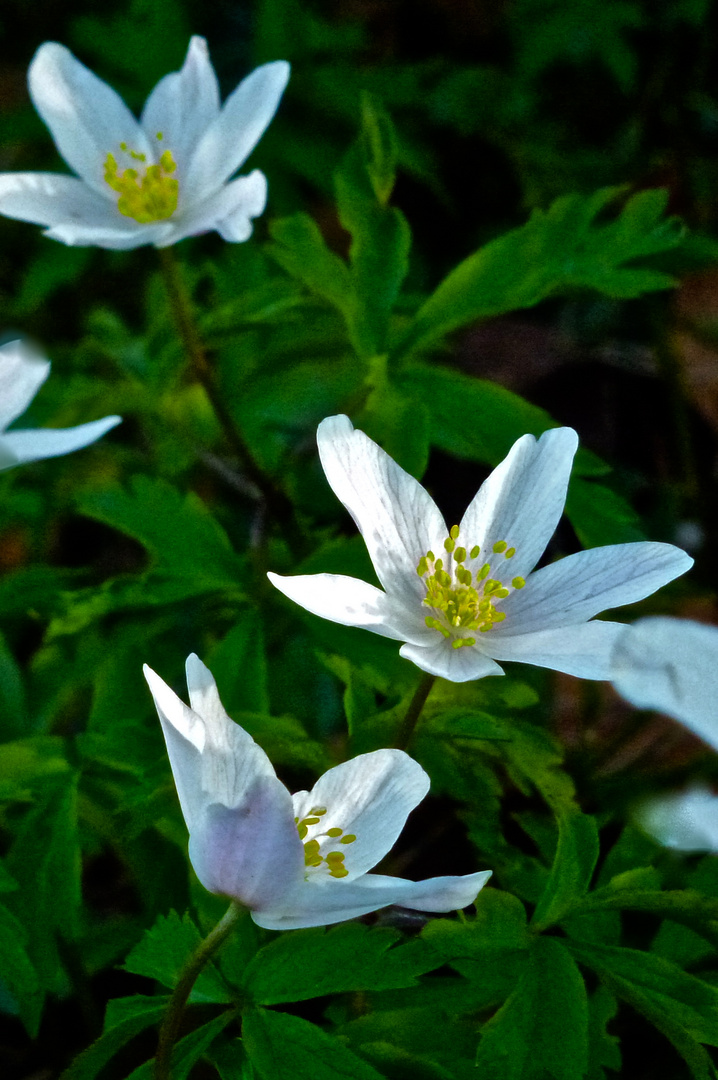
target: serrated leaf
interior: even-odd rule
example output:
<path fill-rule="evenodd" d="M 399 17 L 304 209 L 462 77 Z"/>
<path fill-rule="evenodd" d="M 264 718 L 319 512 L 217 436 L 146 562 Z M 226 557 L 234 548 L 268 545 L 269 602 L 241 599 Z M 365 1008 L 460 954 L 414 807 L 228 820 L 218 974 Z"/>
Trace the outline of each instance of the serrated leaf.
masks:
<path fill-rule="evenodd" d="M 161 1020 L 170 997 L 160 997 L 148 998 L 136 995 L 130 998 L 116 999 L 108 1003 L 104 1032 L 93 1044 L 81 1053 L 61 1076 L 61 1080 L 93 1080 L 122 1047 L 144 1030 Z"/>
<path fill-rule="evenodd" d="M 243 575 L 243 562 L 233 550 L 226 534 L 204 503 L 193 493 L 182 494 L 163 479 L 135 476 L 128 488 L 114 487 L 82 494 L 77 504 L 81 512 L 121 531 L 139 541 L 150 553 L 156 566 L 171 578 L 188 578 L 203 582 L 207 588 L 230 589 L 238 591 Z"/>
<path fill-rule="evenodd" d="M 417 976 L 440 966 L 442 959 L 423 943 L 417 940 L 397 945 L 401 935 L 391 928 L 370 929 L 360 923 L 350 922 L 328 929 L 324 928 L 310 929 L 283 935 L 259 951 L 247 967 L 244 986 L 258 1004 L 268 1005 L 309 999 L 327 994 L 359 990 L 377 990 L 415 986 Z"/>
<path fill-rule="evenodd" d="M 202 942 L 202 937 L 187 913 L 182 918 L 173 910 L 166 916 L 160 916 L 154 925 L 134 947 L 125 960 L 124 970 L 154 979 L 170 989 L 174 989 L 185 962 Z M 223 1003 L 231 1001 L 232 997 L 226 985 L 210 961 L 201 971 L 192 988 L 189 1001 L 200 1003 Z"/>
<path fill-rule="evenodd" d="M 35 1038 L 38 1032 L 44 996 L 36 970 L 26 951 L 27 933 L 24 927 L 6 907 L 0 905 L 0 981 L 7 989 L 16 1003 L 19 1015 L 30 1037 Z"/>
<path fill-rule="evenodd" d="M 607 1025 L 615 1018 L 618 1008 L 618 1004 L 613 994 L 604 986 L 599 986 L 589 998 L 589 1063 L 587 1080 L 611 1080 L 605 1069 L 620 1071 L 622 1063 L 619 1038 L 607 1032 Z"/>
<path fill-rule="evenodd" d="M 709 1060 L 698 1044 L 718 1045 L 718 989 L 688 973 L 666 960 L 653 954 L 637 950 L 596 944 L 567 939 L 566 946 L 579 961 L 596 972 L 608 989 L 640 1011 L 674 1043 L 696 1075 L 710 1075 L 704 1067 Z"/>
<path fill-rule="evenodd" d="M 476 1059 L 477 1073 L 484 1080 L 542 1080 L 547 1074 L 555 1080 L 583 1080 L 588 1064 L 588 1009 L 585 985 L 576 965 L 562 943 L 557 938 L 539 937 L 534 940 L 528 964 L 516 988 L 503 1006 L 483 1028 Z"/>
<path fill-rule="evenodd" d="M 174 1047 L 171 1058 L 171 1072 L 172 1080 L 186 1080 L 194 1064 L 202 1058 L 215 1039 L 237 1015 L 234 1009 L 226 1011 L 179 1040 Z M 155 1063 L 154 1057 L 131 1072 L 126 1080 L 152 1080 L 155 1075 Z"/>
<path fill-rule="evenodd" d="M 243 1020 L 243 1039 L 249 1058 L 263 1080 L 338 1080 L 385 1080 L 374 1068 L 347 1048 L 336 1038 L 300 1017 L 264 1009 L 256 1009 L 245 1013 Z"/>
<path fill-rule="evenodd" d="M 536 211 L 526 224 L 490 242 L 457 266 L 421 307 L 392 355 L 395 360 L 417 349 L 426 347 L 460 326 L 505 312 L 533 306 L 547 296 L 579 287 L 593 288 L 615 298 L 630 298 L 650 290 L 671 287 L 674 279 L 655 271 L 623 266 L 627 261 L 675 247 L 682 237 L 675 219 L 661 220 L 666 198 L 663 192 L 641 192 L 629 199 L 614 222 L 596 226 L 596 218 L 621 192 L 621 188 L 604 188 L 588 196 L 568 195 L 557 199 L 547 211 Z"/>
<path fill-rule="evenodd" d="M 532 928 L 537 931 L 543 931 L 557 922 L 574 908 L 586 894 L 595 868 L 599 853 L 599 843 L 597 823 L 594 818 L 576 811 L 561 813 L 558 817 L 559 835 L 555 858 L 543 893 L 536 908 L 532 921 Z"/>

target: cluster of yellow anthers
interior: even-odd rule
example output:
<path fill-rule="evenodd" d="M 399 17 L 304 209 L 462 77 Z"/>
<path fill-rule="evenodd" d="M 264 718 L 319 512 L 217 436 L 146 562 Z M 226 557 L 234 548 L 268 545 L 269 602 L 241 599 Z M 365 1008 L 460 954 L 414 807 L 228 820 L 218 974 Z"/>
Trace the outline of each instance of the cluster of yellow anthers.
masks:
<path fill-rule="evenodd" d="M 525 580 L 521 577 L 514 577 L 509 588 L 498 578 L 493 576 L 491 562 L 485 562 L 474 574 L 463 565 L 467 557 L 467 549 L 457 545 L 459 526 L 454 525 L 444 543 L 446 554 L 446 566 L 443 558 L 437 558 L 432 550 L 420 559 L 416 572 L 426 582 L 427 594 L 423 603 L 437 612 L 437 616 L 429 615 L 424 619 L 427 626 L 438 631 L 446 638 L 453 638 L 452 648 L 476 645 L 476 639 L 464 633 L 468 630 L 486 632 L 505 619 L 506 613 L 496 608 L 495 602 L 509 597 L 511 590 L 524 588 Z M 494 543 L 492 553 L 510 561 L 517 550 L 503 540 Z M 476 560 L 482 551 L 477 544 L 468 553 L 470 560 Z"/>
<path fill-rule="evenodd" d="M 125 216 L 132 218 L 141 224 L 145 224 L 170 218 L 177 208 L 179 188 L 179 181 L 171 176 L 177 166 L 170 150 L 164 150 L 157 164 L 152 164 L 146 167 L 141 177 L 135 167 L 126 168 L 120 175 L 116 157 L 110 152 L 105 161 L 104 179 L 111 189 L 119 193 L 118 210 Z M 146 155 L 132 150 L 123 141 L 119 148 L 134 161 L 141 164 L 146 164 Z M 158 132 L 156 138 L 161 142 L 164 134 Z"/>
<path fill-rule="evenodd" d="M 324 855 L 320 854 L 320 843 L 318 839 L 314 838 L 304 841 L 310 829 L 320 823 L 321 819 L 327 812 L 327 807 L 314 807 L 309 810 L 309 815 L 301 820 L 295 819 L 300 838 L 304 842 L 305 866 L 315 868 L 326 862 L 330 876 L 337 878 L 347 877 L 348 872 L 344 866 L 344 854 L 339 851 L 331 851 Z M 325 832 L 316 835 L 338 839 L 339 843 L 346 845 L 353 843 L 356 839 L 356 835 L 348 833 L 343 835 L 343 829 L 336 827 L 332 827 Z"/>

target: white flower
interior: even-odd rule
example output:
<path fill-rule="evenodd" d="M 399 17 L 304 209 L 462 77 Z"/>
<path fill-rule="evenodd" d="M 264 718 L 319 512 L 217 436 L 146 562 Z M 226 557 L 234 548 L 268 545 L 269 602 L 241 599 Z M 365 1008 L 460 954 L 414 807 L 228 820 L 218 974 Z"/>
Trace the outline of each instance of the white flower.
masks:
<path fill-rule="evenodd" d="M 488 871 L 460 877 L 437 877 L 418 882 L 368 872 L 393 846 L 409 814 L 428 792 L 430 780 L 422 768 L 403 751 L 387 749 L 361 755 L 326 772 L 311 790 L 291 795 L 276 775 L 267 754 L 224 712 L 213 676 L 194 654 L 185 663 L 191 707 L 187 707 L 152 669 L 144 668 L 162 726 L 182 810 L 190 834 L 189 855 L 200 882 L 211 892 L 234 898 L 249 908 L 256 924 L 274 930 L 333 924 L 394 904 L 431 912 L 460 909 L 471 903 L 490 875 Z"/>
<path fill-rule="evenodd" d="M 325 574 L 284 577 L 269 573 L 270 581 L 286 595 L 316 615 L 402 641 L 401 655 L 429 673 L 457 682 L 503 673 L 496 661 L 521 661 L 592 679 L 611 678 L 610 656 L 623 624 L 589 620 L 603 610 L 638 601 L 690 568 L 694 560 L 673 545 L 648 542 L 607 546 L 577 553 L 531 573 L 561 519 L 577 436 L 569 427 L 547 431 L 538 441 L 528 434 L 520 438 L 478 491 L 458 525 L 449 530 L 428 492 L 343 415 L 323 420 L 317 434 L 319 454 L 329 484 L 351 514 L 363 536 L 383 590 L 348 576 Z"/>
<path fill-rule="evenodd" d="M 638 824 L 663 846 L 686 852 L 718 852 L 718 796 L 706 787 L 695 786 L 686 790 L 651 799 L 639 806 L 634 815 Z"/>
<path fill-rule="evenodd" d="M 7 427 L 25 411 L 50 373 L 50 362 L 37 357 L 21 340 L 0 346 L 0 469 L 6 469 L 15 465 L 69 453 L 93 443 L 122 421 L 120 416 L 111 416 L 67 429 L 35 429 L 6 432 Z"/>
<path fill-rule="evenodd" d="M 625 627 L 614 648 L 612 675 L 614 686 L 618 693 L 636 707 L 657 710 L 679 721 L 712 746 L 718 750 L 718 628 L 688 620 L 666 617 L 647 617 Z"/>
<path fill-rule="evenodd" d="M 266 177 L 258 170 L 234 180 L 229 180 L 252 151 L 274 115 L 289 76 L 289 64 L 280 61 L 257 68 L 234 90 L 221 108 L 217 81 L 203 37 L 192 37 L 182 71 L 165 76 L 150 94 L 138 123 L 119 96 L 61 45 L 50 41 L 39 48 L 28 70 L 30 96 L 51 133 L 58 150 L 78 177 L 44 173 L 0 173 L 0 214 L 47 226 L 47 235 L 66 244 L 128 249 L 149 243 L 162 248 L 190 235 L 216 229 L 226 241 L 244 241 L 252 234 L 252 219 L 264 211 L 267 192 Z"/>

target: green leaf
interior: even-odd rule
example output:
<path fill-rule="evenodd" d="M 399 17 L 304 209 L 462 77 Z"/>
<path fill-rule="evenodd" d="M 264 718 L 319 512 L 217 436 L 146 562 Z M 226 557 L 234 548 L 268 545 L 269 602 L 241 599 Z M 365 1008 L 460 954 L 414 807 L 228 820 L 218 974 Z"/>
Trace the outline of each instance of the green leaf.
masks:
<path fill-rule="evenodd" d="M 336 1038 L 300 1017 L 257 1008 L 246 1013 L 243 1019 L 243 1041 L 250 1060 L 264 1080 L 338 1080 L 384 1080 L 380 1073 L 348 1049 Z"/>
<path fill-rule="evenodd" d="M 8 905 L 28 933 L 28 950 L 44 986 L 58 993 L 62 985 L 62 970 L 57 943 L 58 937 L 68 944 L 78 939 L 81 898 L 80 874 L 81 870 L 77 810 L 77 778 L 71 773 L 49 785 L 23 819 L 6 861 L 7 870 L 18 883 L 18 890 L 8 894 Z"/>
<path fill-rule="evenodd" d="M 154 979 L 170 989 L 174 989 L 185 962 L 203 940 L 198 930 L 186 912 L 182 920 L 174 910 L 166 916 L 160 915 L 157 921 L 132 950 L 127 957 L 124 966 L 127 971 Z M 233 1000 L 226 985 L 211 961 L 203 968 L 193 986 L 189 999 L 190 1003 L 223 1003 Z"/>
<path fill-rule="evenodd" d="M 431 444 L 454 456 L 496 466 L 507 454 L 516 440 L 526 433 L 539 437 L 544 431 L 559 425 L 545 410 L 532 404 L 513 392 L 490 381 L 471 377 L 450 368 L 414 362 L 393 377 L 396 384 L 406 396 L 429 411 Z M 597 456 L 580 448 L 574 466 L 574 474 L 590 476 L 604 474 L 611 470 Z"/>
<path fill-rule="evenodd" d="M 0 744 L 0 801 L 11 800 L 29 800 L 35 786 L 49 783 L 54 778 L 70 772 L 71 768 L 67 758 L 65 741 L 57 736 L 37 736 Z"/>
<path fill-rule="evenodd" d="M 561 941 L 555 938 L 539 937 L 534 940 L 528 964 L 516 988 L 503 1006 L 483 1028 L 476 1060 L 477 1074 L 483 1080 L 542 1080 L 547 1074 L 555 1080 L 582 1080 L 588 1067 L 588 1007 L 585 986 L 577 966 Z"/>
<path fill-rule="evenodd" d="M 588 999 L 589 1015 L 589 1064 L 587 1080 L 612 1080 L 604 1070 L 609 1069 L 619 1073 L 622 1063 L 619 1041 L 617 1036 L 609 1034 L 607 1026 L 616 1016 L 618 1005 L 614 996 L 605 986 L 600 985 Z"/>
<path fill-rule="evenodd" d="M 127 490 L 120 487 L 85 493 L 79 498 L 79 508 L 82 513 L 117 529 L 136 539 L 147 548 L 156 566 L 171 578 L 187 578 L 197 582 L 197 592 L 219 589 L 238 591 L 244 569 L 242 561 L 233 550 L 226 534 L 202 501 L 192 493 L 183 494 L 162 479 L 136 475 Z"/>
<path fill-rule="evenodd" d="M 298 213 L 288 217 L 273 221 L 269 228 L 273 243 L 268 246 L 268 253 L 292 276 L 343 314 L 350 317 L 354 296 L 354 292 L 349 268 L 341 258 L 329 250 L 318 227 L 312 218 L 306 213 Z"/>
<path fill-rule="evenodd" d="M 44 995 L 34 966 L 28 955 L 26 948 L 28 935 L 24 927 L 6 907 L 0 905 L 0 983 L 5 986 L 17 1004 L 18 1013 L 30 1037 L 35 1038 L 38 1033 Z"/>
<path fill-rule="evenodd" d="M 266 655 L 263 624 L 257 612 L 250 608 L 246 608 L 238 614 L 234 627 L 212 649 L 206 657 L 206 662 L 213 674 L 220 690 L 221 699 L 228 712 L 235 710 L 269 714 L 270 710 Z"/>
<path fill-rule="evenodd" d="M 708 1057 L 699 1044 L 718 1045 L 718 989 L 689 974 L 662 958 L 639 950 L 593 944 L 567 939 L 566 946 L 579 961 L 593 970 L 612 993 L 629 1003 L 664 1033 L 684 1058 L 695 1077 L 707 1078 L 715 1075 Z"/>
<path fill-rule="evenodd" d="M 506 759 L 513 777 L 519 785 L 525 787 L 526 779 L 538 790 L 548 805 L 557 816 L 576 809 L 573 784 L 568 774 L 562 767 L 562 751 L 560 745 L 545 731 L 534 725 L 517 719 L 512 720 L 510 730 L 511 738 L 496 745 Z"/>
<path fill-rule="evenodd" d="M 607 545 L 643 541 L 646 537 L 639 516 L 625 499 L 618 493 L 602 484 L 573 475 L 569 485 L 565 511 L 582 545 L 588 548 Z"/>
<path fill-rule="evenodd" d="M 360 923 L 350 922 L 328 929 L 320 928 L 303 930 L 283 935 L 259 951 L 247 967 L 244 986 L 258 1004 L 267 1005 L 303 1000 L 332 993 L 360 990 L 377 990 L 416 986 L 416 977 L 440 965 L 443 961 L 425 943 L 415 940 L 402 945 L 396 945 L 401 936 L 398 931 L 387 928 L 370 929 Z"/>
<path fill-rule="evenodd" d="M 0 737 L 2 741 L 25 734 L 28 729 L 24 683 L 22 673 L 3 635 L 0 633 Z"/>
<path fill-rule="evenodd" d="M 171 1072 L 172 1080 L 186 1080 L 194 1064 L 204 1056 L 215 1039 L 236 1016 L 235 1010 L 227 1010 L 179 1040 L 174 1047 L 171 1060 Z M 154 1057 L 131 1072 L 126 1080 L 153 1080 L 155 1073 Z"/>
<path fill-rule="evenodd" d="M 532 929 L 542 931 L 560 921 L 563 916 L 572 910 L 587 892 L 599 854 L 599 841 L 597 824 L 594 818 L 575 811 L 561 813 L 558 817 L 559 834 L 556 854 L 544 892 L 539 901 L 532 920 Z"/>
<path fill-rule="evenodd" d="M 547 211 L 535 211 L 528 223 L 494 240 L 458 265 L 422 306 L 392 355 L 394 360 L 433 343 L 460 326 L 509 311 L 533 306 L 548 296 L 578 288 L 592 288 L 614 298 L 631 298 L 651 290 L 669 288 L 675 282 L 666 274 L 623 265 L 639 257 L 671 249 L 681 241 L 681 230 L 675 219 L 661 219 L 668 197 L 665 191 L 642 191 L 628 200 L 618 217 L 607 225 L 596 225 L 596 218 L 621 192 L 621 188 L 603 188 L 589 196 L 569 195 L 557 199 Z"/>
<path fill-rule="evenodd" d="M 718 899 L 709 898 L 694 890 L 672 890 L 666 891 L 631 888 L 628 882 L 623 883 L 620 879 L 615 879 L 608 887 L 595 891 L 584 898 L 577 908 L 577 913 L 612 910 L 628 910 L 645 912 L 682 924 L 702 936 L 718 949 Z M 629 875 L 620 875 L 623 879 Z"/>
<path fill-rule="evenodd" d="M 169 997 L 158 997 L 148 998 L 137 995 L 129 998 L 116 999 L 108 1003 L 104 1032 L 100 1038 L 80 1054 L 62 1075 L 60 1080 L 93 1080 L 122 1047 L 147 1028 L 160 1021 L 168 1004 Z"/>

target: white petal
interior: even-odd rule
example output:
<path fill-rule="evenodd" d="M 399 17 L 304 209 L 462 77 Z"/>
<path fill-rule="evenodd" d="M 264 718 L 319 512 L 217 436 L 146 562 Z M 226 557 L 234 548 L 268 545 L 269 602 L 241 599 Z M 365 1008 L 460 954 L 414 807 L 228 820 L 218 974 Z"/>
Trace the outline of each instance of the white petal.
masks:
<path fill-rule="evenodd" d="M 182 702 L 166 683 L 148 666 L 144 664 L 143 671 L 153 697 L 163 732 L 177 792 L 185 821 L 190 831 L 198 820 L 207 800 L 201 789 L 202 754 L 206 738 L 206 726 L 203 720 Z"/>
<path fill-rule="evenodd" d="M 477 565 L 491 559 L 491 550 L 495 542 L 504 541 L 517 552 L 510 562 L 511 575 L 526 577 L 543 553 L 562 515 L 574 455 L 578 445 L 578 437 L 570 427 L 546 431 L 538 441 L 531 435 L 525 435 L 516 442 L 505 459 L 488 477 L 467 509 L 460 524 L 461 543 L 469 550 L 478 543 L 482 550 Z"/>
<path fill-rule="evenodd" d="M 310 881 L 294 895 L 287 898 L 283 909 L 252 911 L 252 919 L 263 928 L 278 930 L 327 925 L 357 917 L 391 904 L 424 911 L 443 912 L 461 909 L 473 903 L 478 893 L 491 875 L 491 871 L 462 876 L 449 876 L 432 878 L 417 882 L 381 875 L 368 874 L 354 882 L 327 880 L 316 886 Z"/>
<path fill-rule="evenodd" d="M 680 549 L 672 545 L 654 542 L 640 542 L 589 549 L 561 559 L 532 574 L 523 589 L 513 592 L 503 606 L 507 617 L 500 627 L 490 632 L 499 636 L 529 632 L 580 623 L 603 611 L 639 601 L 689 569 L 694 560 Z"/>
<path fill-rule="evenodd" d="M 245 177 L 241 177 L 229 183 L 197 205 L 191 205 L 176 221 L 163 239 L 157 243 L 158 247 L 168 246 L 188 236 L 199 234 L 216 229 L 226 241 L 239 242 L 248 239 L 252 232 L 252 219 L 262 213 L 266 205 L 267 189 L 266 177 L 258 169 Z"/>
<path fill-rule="evenodd" d="M 685 620 L 663 617 L 649 617 L 625 628 L 614 651 L 612 676 L 615 690 L 637 707 L 656 709 L 683 723 L 712 746 L 718 750 L 718 628 Z"/>
<path fill-rule="evenodd" d="M 23 342 L 19 340 L 0 346 L 0 431 L 4 431 L 12 422 L 25 411 L 48 376 L 50 369 L 50 362 L 41 358 Z"/>
<path fill-rule="evenodd" d="M 426 594 L 426 587 L 416 573 L 419 559 L 430 549 L 438 556 L 448 533 L 443 517 L 425 489 L 364 433 L 354 429 L 347 416 L 335 416 L 323 420 L 318 427 L 317 438 L 320 459 L 329 484 L 351 515 L 363 536 L 378 577 L 387 592 L 405 598 L 406 603 L 414 596 L 420 605 Z"/>
<path fill-rule="evenodd" d="M 261 66 L 244 79 L 226 101 L 219 115 L 200 140 L 188 168 L 187 185 L 192 201 L 202 199 L 220 187 L 245 161 L 261 137 L 274 115 L 289 77 L 290 67 L 285 61 L 278 61 Z"/>
<path fill-rule="evenodd" d="M 349 872 L 345 884 L 365 873 L 380 861 L 394 845 L 411 811 L 428 793 L 431 781 L 421 766 L 401 750 L 383 749 L 358 756 L 327 771 L 317 782 L 311 792 L 298 792 L 293 796 L 295 817 L 305 818 L 313 806 L 326 807 L 327 812 L 317 827 L 323 833 L 332 828 L 341 828 L 345 834 L 356 834 L 356 842 L 344 845 L 338 839 L 329 841 L 326 850 L 337 850 L 345 854 L 345 867 Z"/>
<path fill-rule="evenodd" d="M 145 665 L 144 671 L 161 721 L 181 805 L 190 833 L 194 828 L 198 808 L 214 802 L 231 809 L 239 806 L 258 779 L 275 778 L 274 770 L 266 754 L 243 729 L 229 718 L 218 699 L 214 700 L 207 680 L 213 681 L 210 674 L 202 675 L 198 658 L 191 656 L 188 660 L 188 675 L 194 697 L 207 711 L 203 714 L 186 706 L 164 681 Z M 190 753 L 186 744 L 194 748 L 197 754 Z"/>
<path fill-rule="evenodd" d="M 118 226 L 122 219 L 114 204 L 101 197 L 83 181 L 73 177 L 49 173 L 0 173 L 0 215 L 48 226 L 66 223 L 80 225 L 108 226 L 115 222 Z"/>
<path fill-rule="evenodd" d="M 515 661 L 544 667 L 587 679 L 606 680 L 612 678 L 612 652 L 625 628 L 624 624 L 598 620 L 582 624 L 540 631 L 509 637 L 489 630 L 484 636 L 489 639 L 481 644 L 492 656 L 501 661 Z"/>
<path fill-rule="evenodd" d="M 641 827 L 661 844 L 667 847 L 688 852 L 718 852 L 718 796 L 705 787 L 697 787 L 649 800 L 638 807 L 634 816 Z"/>
<path fill-rule="evenodd" d="M 304 850 L 296 828 L 291 797 L 282 783 L 275 777 L 259 777 L 246 790 L 240 803 L 233 810 L 214 802 L 205 808 L 191 830 L 189 850 L 191 862 L 201 883 L 211 892 L 234 898 L 251 908 L 280 906 L 288 893 L 294 891 L 304 878 Z"/>
<path fill-rule="evenodd" d="M 53 174 L 33 173 L 0 173 L 0 214 L 50 227 L 46 234 L 53 239 L 75 246 L 98 246 L 119 250 L 128 249 L 155 242 L 173 229 L 166 221 L 143 226 L 118 212 L 115 195 L 111 201 L 101 197 L 83 181 L 73 177 Z"/>
<path fill-rule="evenodd" d="M 110 416 L 99 420 L 65 429 L 33 429 L 6 433 L 1 437 L 5 449 L 14 455 L 20 464 L 67 454 L 92 444 L 122 421 L 120 416 Z"/>
<path fill-rule="evenodd" d="M 109 199 L 116 198 L 104 179 L 106 156 L 112 151 L 119 160 L 120 143 L 124 142 L 134 151 L 152 156 L 153 151 L 137 121 L 117 93 L 76 59 L 68 49 L 54 42 L 48 42 L 39 47 L 29 68 L 28 79 L 30 94 L 36 109 L 50 130 L 59 152 L 72 168 L 96 191 Z"/>
<path fill-rule="evenodd" d="M 504 675 L 502 668 L 491 659 L 477 646 L 464 646 L 457 649 L 453 648 L 450 641 L 443 638 L 437 642 L 438 631 L 431 631 L 434 643 L 427 646 L 423 644 L 405 644 L 400 651 L 401 656 L 412 662 L 422 670 L 453 682 L 466 682 L 492 675 Z"/>
<path fill-rule="evenodd" d="M 418 604 L 415 611 L 405 605 L 397 598 L 388 596 L 377 588 L 359 579 L 343 575 L 327 574 L 283 576 L 270 572 L 267 577 L 283 594 L 314 614 L 341 624 L 367 629 L 394 640 L 424 643 L 431 641 L 436 632 L 427 628 Z"/>
<path fill-rule="evenodd" d="M 201 138 L 219 114 L 220 108 L 219 88 L 214 70 L 210 61 L 205 38 L 192 36 L 182 70 L 169 74 L 161 79 L 148 98 L 141 117 L 141 124 L 150 143 L 156 145 L 158 132 L 162 134 L 161 149 L 169 149 L 177 165 L 180 182 L 188 167 L 191 155 Z"/>

